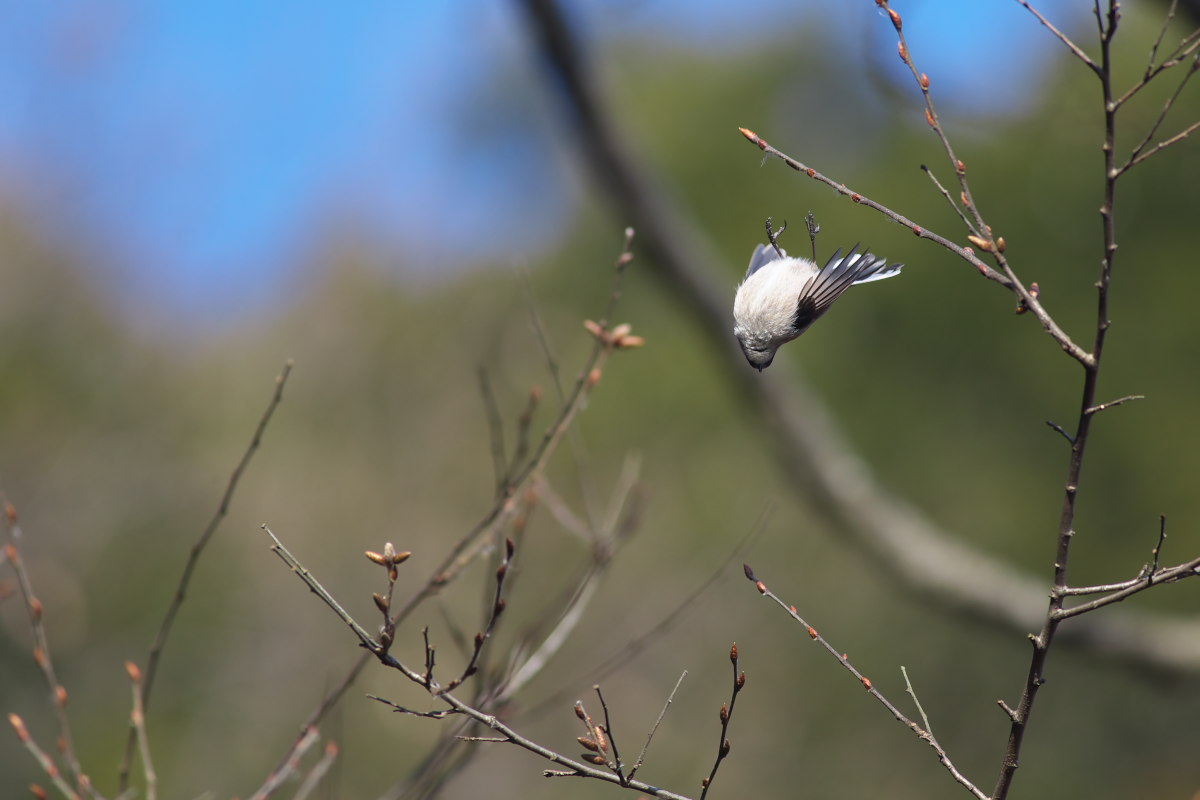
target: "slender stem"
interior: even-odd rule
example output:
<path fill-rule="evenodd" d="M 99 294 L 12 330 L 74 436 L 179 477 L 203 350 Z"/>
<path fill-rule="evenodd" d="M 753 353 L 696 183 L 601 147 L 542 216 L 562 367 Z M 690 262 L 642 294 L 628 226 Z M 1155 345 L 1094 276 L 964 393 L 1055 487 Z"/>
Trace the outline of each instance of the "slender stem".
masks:
<path fill-rule="evenodd" d="M 1111 43 L 1119 22 L 1119 13 L 1116 0 L 1111 0 L 1104 20 L 1097 5 L 1101 55 L 1099 66 L 1095 71 L 1101 82 L 1104 113 L 1104 140 L 1101 148 L 1104 162 L 1104 199 L 1100 210 L 1104 245 L 1104 255 L 1098 282 L 1096 331 L 1090 360 L 1082 362 L 1084 378 L 1078 423 L 1073 439 L 1058 529 L 1054 568 L 1054 582 L 1046 618 L 1041 631 L 1031 638 L 1033 650 L 1020 702 L 1012 712 L 1008 743 L 996 787 L 992 794 L 993 800 L 1004 800 L 1008 795 L 1017 768 L 1026 730 L 1038 691 L 1045 681 L 1044 672 L 1049 650 L 1062 619 L 1069 574 L 1069 564 L 1079 486 L 1092 422 L 1095 417 L 1097 381 L 1107 331 L 1110 324 L 1108 316 L 1108 294 L 1116 248 L 1114 216 L 1116 185 L 1119 175 L 1115 161 L 1116 115 L 1117 107 L 1113 101 Z"/>

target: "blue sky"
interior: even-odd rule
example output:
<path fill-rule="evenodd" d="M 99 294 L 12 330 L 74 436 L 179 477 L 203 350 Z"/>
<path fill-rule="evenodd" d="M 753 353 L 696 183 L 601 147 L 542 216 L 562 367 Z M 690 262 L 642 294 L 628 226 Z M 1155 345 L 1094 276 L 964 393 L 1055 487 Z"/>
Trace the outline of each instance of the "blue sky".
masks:
<path fill-rule="evenodd" d="M 367 237 L 409 274 L 454 270 L 489 256 L 502 262 L 538 253 L 570 220 L 574 197 L 561 165 L 543 156 L 550 118 L 537 112 L 537 83 L 516 4 L 502 0 L 423 2 L 177 2 L 145 0 L 49 0 L 5 5 L 0 33 L 0 201 L 26 218 L 52 242 L 80 254 L 103 286 L 135 315 L 219 324 L 284 297 L 333 229 Z M 870 29 L 874 46 L 894 48 L 894 36 L 870 0 L 763 0 L 719 3 L 678 0 L 567 0 L 574 18 L 599 45 L 624 37 L 654 47 L 685 48 L 724 57 L 795 33 L 804 23 L 842 26 L 829 36 L 853 41 Z M 942 99 L 967 113 L 1001 105 L 1011 111 L 1022 98 L 996 95 L 1007 87 L 1030 87 L 1058 48 L 1013 0 L 894 0 L 924 70 L 937 77 Z M 1039 7 L 1059 20 L 1069 0 L 1042 0 Z M 1086 12 L 1091 3 L 1075 1 L 1071 9 Z"/>

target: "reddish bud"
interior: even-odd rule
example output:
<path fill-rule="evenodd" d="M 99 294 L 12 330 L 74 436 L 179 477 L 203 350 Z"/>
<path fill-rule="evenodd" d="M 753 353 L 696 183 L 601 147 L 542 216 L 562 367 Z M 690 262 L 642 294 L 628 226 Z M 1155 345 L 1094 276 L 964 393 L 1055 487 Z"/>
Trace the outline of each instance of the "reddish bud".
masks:
<path fill-rule="evenodd" d="M 812 626 L 808 626 L 807 631 L 811 638 L 815 640 L 818 636 L 818 632 Z"/>
<path fill-rule="evenodd" d="M 962 160 L 956 160 L 956 168 L 957 172 L 961 175 L 965 174 L 966 169 L 965 164 Z"/>
<path fill-rule="evenodd" d="M 36 800 L 46 800 L 49 796 L 46 790 L 38 784 L 31 784 L 29 788 L 31 793 Z"/>
<path fill-rule="evenodd" d="M 9 525 L 15 525 L 18 519 L 17 511 L 12 503 L 6 501 L 4 508 L 7 521 Z"/>
<path fill-rule="evenodd" d="M 929 90 L 931 82 L 927 74 L 921 73 L 919 77 L 919 81 L 920 85 L 923 90 Z"/>
<path fill-rule="evenodd" d="M 1040 288 L 1037 282 L 1031 283 L 1028 291 L 1031 296 L 1036 299 L 1040 293 Z"/>
<path fill-rule="evenodd" d="M 589 319 L 585 319 L 582 324 L 588 332 L 594 337 L 602 341 L 605 340 L 605 333 L 602 327 L 597 323 Z"/>
<path fill-rule="evenodd" d="M 861 195 L 857 193 L 851 193 L 851 200 L 856 203 L 861 203 L 862 199 Z"/>
<path fill-rule="evenodd" d="M 902 21 L 900 16 L 894 9 L 886 8 L 887 11 L 894 26 L 898 32 L 902 29 Z"/>
<path fill-rule="evenodd" d="M 42 669 L 45 669 L 47 663 L 45 653 L 40 647 L 34 647 L 33 656 L 36 664 Z"/>
<path fill-rule="evenodd" d="M 746 682 L 746 675 L 744 671 L 740 672 L 736 681 L 735 682 L 735 688 L 738 692 L 743 688 Z"/>
<path fill-rule="evenodd" d="M 582 721 L 586 721 L 586 714 L 583 708 L 581 703 L 577 701 L 574 707 L 574 711 L 577 717 Z"/>
<path fill-rule="evenodd" d="M 584 754 L 582 757 L 591 763 L 597 765 L 605 765 L 606 761 L 604 757 L 597 754 Z"/>
<path fill-rule="evenodd" d="M 595 752 L 599 750 L 598 744 L 593 740 L 586 737 L 578 737 L 577 741 L 580 745 L 588 750 Z"/>
<path fill-rule="evenodd" d="M 131 661 L 127 661 L 125 664 L 125 669 L 132 682 L 136 684 L 140 683 L 142 676 L 139 667 Z"/>
<path fill-rule="evenodd" d="M 907 48 L 904 42 L 900 41 L 898 44 L 898 53 L 902 60 L 906 62 L 908 61 L 908 53 Z"/>
<path fill-rule="evenodd" d="M 731 745 L 729 740 L 725 739 L 722 744 L 720 752 L 720 757 L 722 758 L 727 757 L 731 749 Z"/>
<path fill-rule="evenodd" d="M 43 605 L 37 597 L 31 597 L 29 603 L 31 616 L 33 617 L 34 621 L 39 621 L 41 618 L 44 610 Z"/>
<path fill-rule="evenodd" d="M 922 233 L 922 228 L 918 225 L 913 224 L 912 231 L 915 235 L 920 236 Z"/>
<path fill-rule="evenodd" d="M 720 721 L 724 724 L 728 723 L 730 714 L 727 705 L 723 703 L 720 710 L 719 715 Z"/>
<path fill-rule="evenodd" d="M 862 685 L 868 690 L 872 689 L 872 684 L 869 678 L 863 676 L 861 680 Z"/>
<path fill-rule="evenodd" d="M 68 692 L 61 684 L 55 687 L 55 700 L 58 706 L 62 708 L 66 706 L 68 699 Z"/>
<path fill-rule="evenodd" d="M 617 347 L 623 349 L 631 349 L 641 347 L 645 345 L 645 340 L 642 336 L 628 335 L 623 337 L 615 343 Z"/>
<path fill-rule="evenodd" d="M 381 565 L 388 565 L 388 561 L 382 554 L 372 551 L 365 551 L 364 555 L 374 563 Z"/>
<path fill-rule="evenodd" d="M 809 167 L 806 171 L 807 176 L 811 178 L 815 177 L 816 173 L 814 169 L 810 168 Z"/>
<path fill-rule="evenodd" d="M 736 643 L 731 646 L 730 653 L 730 659 L 732 663 L 736 664 L 738 660 L 738 649 Z"/>
<path fill-rule="evenodd" d="M 925 116 L 927 123 L 930 127 L 937 128 L 937 124 L 932 111 L 927 107 L 925 111 Z"/>
<path fill-rule="evenodd" d="M 594 387 L 599 381 L 603 372 L 598 367 L 591 370 L 588 376 L 587 381 L 589 388 Z"/>

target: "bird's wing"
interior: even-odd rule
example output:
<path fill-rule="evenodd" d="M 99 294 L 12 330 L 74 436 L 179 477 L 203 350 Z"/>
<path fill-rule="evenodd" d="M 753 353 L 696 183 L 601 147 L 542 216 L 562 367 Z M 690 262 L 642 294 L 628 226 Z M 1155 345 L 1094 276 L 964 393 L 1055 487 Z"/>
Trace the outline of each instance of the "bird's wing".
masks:
<path fill-rule="evenodd" d="M 807 283 L 798 296 L 795 325 L 798 330 L 803 330 L 828 309 L 839 296 L 852 285 L 887 278 L 899 274 L 903 264 L 888 265 L 885 259 L 868 253 L 858 254 L 857 243 L 845 257 L 841 257 L 841 249 L 836 251 L 822 270 Z"/>
<path fill-rule="evenodd" d="M 752 274 L 770 262 L 786 256 L 786 251 L 783 251 L 783 257 L 770 245 L 758 244 L 753 253 L 746 273 L 745 278 L 749 278 Z"/>

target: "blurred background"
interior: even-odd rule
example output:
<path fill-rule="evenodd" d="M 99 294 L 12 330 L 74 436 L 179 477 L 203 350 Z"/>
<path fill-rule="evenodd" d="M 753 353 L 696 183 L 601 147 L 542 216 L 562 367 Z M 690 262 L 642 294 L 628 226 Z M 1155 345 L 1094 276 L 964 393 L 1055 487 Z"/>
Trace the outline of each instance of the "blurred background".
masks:
<path fill-rule="evenodd" d="M 510 436 L 532 385 L 545 388 L 534 430 L 551 422 L 557 400 L 539 329 L 569 384 L 591 345 L 580 321 L 602 314 L 628 217 L 607 202 L 583 164 L 581 144 L 518 3 L 277 4 L 72 2 L 6 6 L 0 40 L 0 493 L 16 507 L 82 761 L 100 789 L 113 793 L 129 715 L 124 660 L 143 661 L 190 548 L 213 512 L 286 358 L 297 363 L 280 408 L 197 575 L 161 665 L 148 724 L 164 796 L 247 796 L 285 753 L 301 721 L 359 653 L 351 636 L 272 556 L 258 527 L 264 521 L 365 622 L 380 578 L 360 553 L 389 541 L 415 553 L 401 575 L 417 584 L 490 506 L 494 480 L 480 370 L 486 370 Z M 732 294 L 768 214 L 792 222 L 791 248 L 804 250 L 803 214 L 816 213 L 822 253 L 860 241 L 907 267 L 902 278 L 855 291 L 757 380 L 804 372 L 883 483 L 974 547 L 1048 581 L 1067 446 L 1044 422 L 1072 424 L 1081 374 L 1007 294 L 946 253 L 761 155 L 736 132 L 744 125 L 802 161 L 954 239 L 960 224 L 918 166 L 952 182 L 887 22 L 872 2 L 619 2 L 563 2 L 613 121 L 647 173 L 708 236 Z M 640 526 L 615 559 L 576 634 L 512 706 L 517 729 L 570 754 L 580 730 L 570 706 L 599 679 L 590 670 L 668 616 L 716 571 L 719 578 L 602 680 L 625 751 L 635 753 L 681 671 L 689 670 L 640 777 L 696 796 L 719 740 L 718 709 L 729 693 L 727 650 L 737 640 L 747 678 L 713 796 L 842 796 L 953 797 L 962 793 L 918 739 L 893 722 L 740 575 L 744 559 L 903 708 L 903 663 L 943 744 L 982 788 L 993 786 L 1008 728 L 994 700 L 1017 701 L 1029 658 L 1027 642 L 908 593 L 808 508 L 771 460 L 768 439 L 678 293 L 635 257 L 617 313 L 648 345 L 616 355 L 547 478 L 580 517 L 599 516 L 631 457 L 640 465 Z M 917 65 L 931 76 L 943 122 L 1015 267 L 1077 341 L 1090 342 L 1100 257 L 1100 116 L 1096 81 L 1017 3 L 897 2 Z M 1077 583 L 1124 580 L 1147 561 L 1166 513 L 1169 564 L 1200 553 L 1197 410 L 1200 271 L 1193 266 L 1200 150 L 1189 140 L 1131 172 L 1118 202 L 1119 244 L 1101 397 L 1146 396 L 1099 419 L 1085 476 L 1074 562 Z M 1195 752 L 1200 695 L 1195 677 L 1149 673 L 1066 648 L 1054 652 L 1016 784 L 1016 796 L 1180 797 L 1200 789 Z M 390 714 L 364 692 L 433 707 L 392 675 L 371 668 L 321 730 L 344 748 L 322 797 L 383 797 L 425 757 L 441 723 Z M 533 515 L 498 652 L 553 602 L 590 552 L 542 508 Z M 499 744 L 488 748 L 444 786 L 443 797 L 616 797 L 608 785 L 543 780 L 543 761 Z M 19 595 L 0 601 L 0 701 L 48 745 L 56 735 Z M 452 631 L 475 632 L 491 561 L 419 611 L 397 638 L 412 659 L 425 624 L 447 663 L 456 663 Z M 1141 76 L 1166 5 L 1130 2 L 1116 51 L 1121 87 Z M 0 793 L 12 797 L 45 778 L 11 735 L 0 749 Z M 1044 0 L 1038 8 L 1094 52 L 1091 2 Z M 1173 78 L 1126 108 L 1119 150 L 1127 153 L 1157 116 Z M 1141 610 L 1195 619 L 1197 589 L 1185 583 L 1131 599 Z M 1200 102 L 1192 85 L 1162 130 L 1170 135 L 1197 118 Z M 751 549 L 721 566 L 751 529 Z M 1171 44 L 1193 27 L 1182 20 L 1165 39 Z"/>

